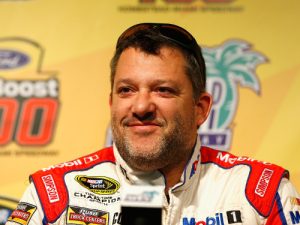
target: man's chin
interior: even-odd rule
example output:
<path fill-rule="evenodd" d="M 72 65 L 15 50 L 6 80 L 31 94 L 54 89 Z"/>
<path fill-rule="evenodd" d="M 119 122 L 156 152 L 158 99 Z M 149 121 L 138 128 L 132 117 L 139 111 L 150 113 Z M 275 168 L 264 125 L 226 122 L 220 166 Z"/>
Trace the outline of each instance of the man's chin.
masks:
<path fill-rule="evenodd" d="M 154 143 L 159 144 L 160 140 L 161 142 L 161 136 L 162 138 L 163 134 L 158 132 L 154 133 L 156 132 L 148 133 L 144 132 L 142 133 L 131 133 L 130 135 L 126 135 L 128 142 L 133 144 L 133 145 L 138 147 L 141 146 L 147 146 L 151 148 L 151 147 Z"/>
<path fill-rule="evenodd" d="M 162 160 L 161 153 L 162 152 L 155 152 L 155 150 L 151 149 L 143 148 L 143 150 L 139 150 L 133 151 L 133 150 L 128 154 L 130 155 L 127 159 L 129 165 L 134 169 L 144 171 L 151 171 L 156 170 L 161 168 L 165 165 L 166 161 L 167 160 Z"/>
<path fill-rule="evenodd" d="M 164 164 L 163 166 L 161 162 L 160 164 L 158 160 L 151 160 L 143 158 L 140 158 L 130 161 L 127 162 L 130 167 L 135 170 L 145 172 L 150 172 L 158 170 L 164 167 Z"/>
<path fill-rule="evenodd" d="M 147 157 L 153 155 L 159 154 L 161 150 L 162 146 L 162 142 L 158 136 L 154 136 L 150 137 L 132 137 L 128 140 L 130 141 L 126 141 L 128 146 L 129 146 L 131 156 L 132 155 L 134 155 L 140 157 Z"/>
<path fill-rule="evenodd" d="M 160 168 L 153 167 L 153 165 L 150 166 L 152 167 L 148 167 L 144 165 L 139 164 L 141 165 L 130 165 L 130 166 L 133 170 L 147 173 L 155 171 L 159 169 Z"/>
<path fill-rule="evenodd" d="M 145 163 L 149 161 L 149 163 L 152 162 L 154 162 L 160 158 L 159 154 L 161 153 L 157 152 L 153 152 L 155 151 L 151 149 L 141 148 L 140 150 L 136 150 L 136 151 L 131 150 L 130 154 L 130 158 L 134 159 L 141 162 L 145 162 Z"/>

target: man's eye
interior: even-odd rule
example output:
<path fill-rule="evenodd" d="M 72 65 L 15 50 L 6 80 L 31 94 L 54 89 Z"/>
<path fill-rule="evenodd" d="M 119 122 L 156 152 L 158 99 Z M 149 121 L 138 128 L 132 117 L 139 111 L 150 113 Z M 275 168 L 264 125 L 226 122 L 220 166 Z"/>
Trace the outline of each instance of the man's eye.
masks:
<path fill-rule="evenodd" d="M 120 92 L 130 92 L 130 88 L 126 88 L 128 87 L 124 88 L 120 88 L 119 91 Z"/>
<path fill-rule="evenodd" d="M 127 94 L 132 92 L 133 90 L 129 87 L 121 87 L 117 89 L 117 93 L 120 94 Z"/>
<path fill-rule="evenodd" d="M 175 95 L 176 93 L 176 92 L 173 88 L 167 87 L 158 87 L 157 90 L 157 92 L 163 95 Z"/>
<path fill-rule="evenodd" d="M 167 92 L 172 93 L 175 91 L 171 88 L 167 87 L 159 87 L 158 90 L 160 92 Z"/>

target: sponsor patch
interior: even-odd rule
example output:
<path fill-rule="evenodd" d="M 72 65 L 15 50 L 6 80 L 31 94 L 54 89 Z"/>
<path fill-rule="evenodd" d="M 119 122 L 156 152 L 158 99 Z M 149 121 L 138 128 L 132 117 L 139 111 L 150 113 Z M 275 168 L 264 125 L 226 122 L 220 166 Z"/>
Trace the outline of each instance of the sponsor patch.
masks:
<path fill-rule="evenodd" d="M 82 198 L 87 200 L 91 202 L 96 202 L 106 206 L 116 203 L 120 201 L 120 197 L 106 196 L 101 195 L 103 196 L 96 195 L 92 193 L 88 192 L 75 192 L 74 195 L 74 197 L 78 198 Z"/>
<path fill-rule="evenodd" d="M 265 165 L 273 165 L 270 163 L 261 161 L 254 159 L 248 157 L 242 156 L 237 157 L 224 152 L 218 152 L 217 156 L 216 158 L 222 162 L 227 163 L 231 164 L 229 165 L 234 165 L 235 163 L 248 162 L 256 162 L 261 163 Z"/>
<path fill-rule="evenodd" d="M 224 222 L 223 213 L 216 213 L 215 216 L 206 217 L 205 219 L 201 220 L 197 220 L 196 218 L 192 217 L 190 218 L 184 217 L 182 223 L 184 225 L 204 225 L 208 224 L 217 225 L 224 225 Z"/>
<path fill-rule="evenodd" d="M 56 202 L 60 200 L 58 192 L 53 178 L 51 174 L 42 177 L 43 183 L 46 189 L 48 197 L 50 203 L 52 203 Z"/>
<path fill-rule="evenodd" d="M 70 206 L 68 207 L 67 216 L 67 224 L 71 224 L 88 225 L 108 225 L 109 220 L 109 216 L 108 212 L 103 211 L 99 210 L 85 208 L 81 207 L 74 206 Z"/>
<path fill-rule="evenodd" d="M 8 221 L 10 221 L 18 223 L 22 225 L 27 225 L 29 222 L 32 216 L 36 210 L 36 206 L 32 205 L 28 203 L 20 202 L 17 207 L 12 213 L 10 217 L 9 216 Z"/>
<path fill-rule="evenodd" d="M 103 195 L 111 195 L 116 193 L 120 187 L 120 184 L 115 180 L 111 178 L 103 176 L 81 176 L 79 175 L 75 177 L 75 179 L 76 181 L 85 188 L 86 188 L 90 191 L 96 194 Z"/>
<path fill-rule="evenodd" d="M 269 169 L 267 169 L 265 168 L 262 173 L 260 177 L 256 187 L 255 189 L 255 193 L 261 197 L 263 197 L 265 194 L 268 187 L 269 183 L 274 171 Z"/>
<path fill-rule="evenodd" d="M 236 210 L 231 210 L 233 211 L 228 211 L 226 212 L 227 218 L 229 224 L 240 223 L 242 223 L 241 212 L 242 211 Z"/>
<path fill-rule="evenodd" d="M 232 210 L 230 211 L 226 211 L 226 216 L 225 213 L 215 213 L 215 215 L 213 216 L 208 216 L 201 219 L 200 220 L 193 217 L 187 218 L 189 217 L 183 217 L 182 224 L 183 225 L 216 225 L 235 224 L 241 224 L 242 222 L 241 210 Z M 227 218 L 227 222 L 226 220 Z"/>

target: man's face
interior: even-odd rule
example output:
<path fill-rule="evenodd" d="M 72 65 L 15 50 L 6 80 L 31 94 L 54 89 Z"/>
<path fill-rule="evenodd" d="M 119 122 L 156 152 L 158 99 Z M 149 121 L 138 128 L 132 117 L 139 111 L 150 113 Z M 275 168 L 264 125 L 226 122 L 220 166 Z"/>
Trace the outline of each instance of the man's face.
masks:
<path fill-rule="evenodd" d="M 150 55 L 134 48 L 128 48 L 121 55 L 117 66 L 110 100 L 112 123 L 112 129 L 114 140 L 120 154 L 127 163 L 133 168 L 145 171 L 149 171 L 164 168 L 178 163 L 187 160 L 195 143 L 197 132 L 197 125 L 200 125 L 205 119 L 206 115 L 201 104 L 193 98 L 193 91 L 191 82 L 185 72 L 185 61 L 181 52 L 175 49 L 165 47 L 160 50 L 160 55 Z"/>

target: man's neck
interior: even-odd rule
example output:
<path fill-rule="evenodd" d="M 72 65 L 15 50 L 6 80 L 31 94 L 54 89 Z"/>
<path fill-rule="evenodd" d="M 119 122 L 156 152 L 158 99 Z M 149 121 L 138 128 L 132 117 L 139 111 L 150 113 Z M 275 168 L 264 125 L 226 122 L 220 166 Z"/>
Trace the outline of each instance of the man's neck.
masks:
<path fill-rule="evenodd" d="M 166 181 L 165 192 L 167 195 L 170 188 L 171 188 L 179 182 L 184 169 L 186 165 L 188 159 L 178 163 L 175 165 L 173 164 L 161 169 L 160 171 L 164 174 Z"/>

